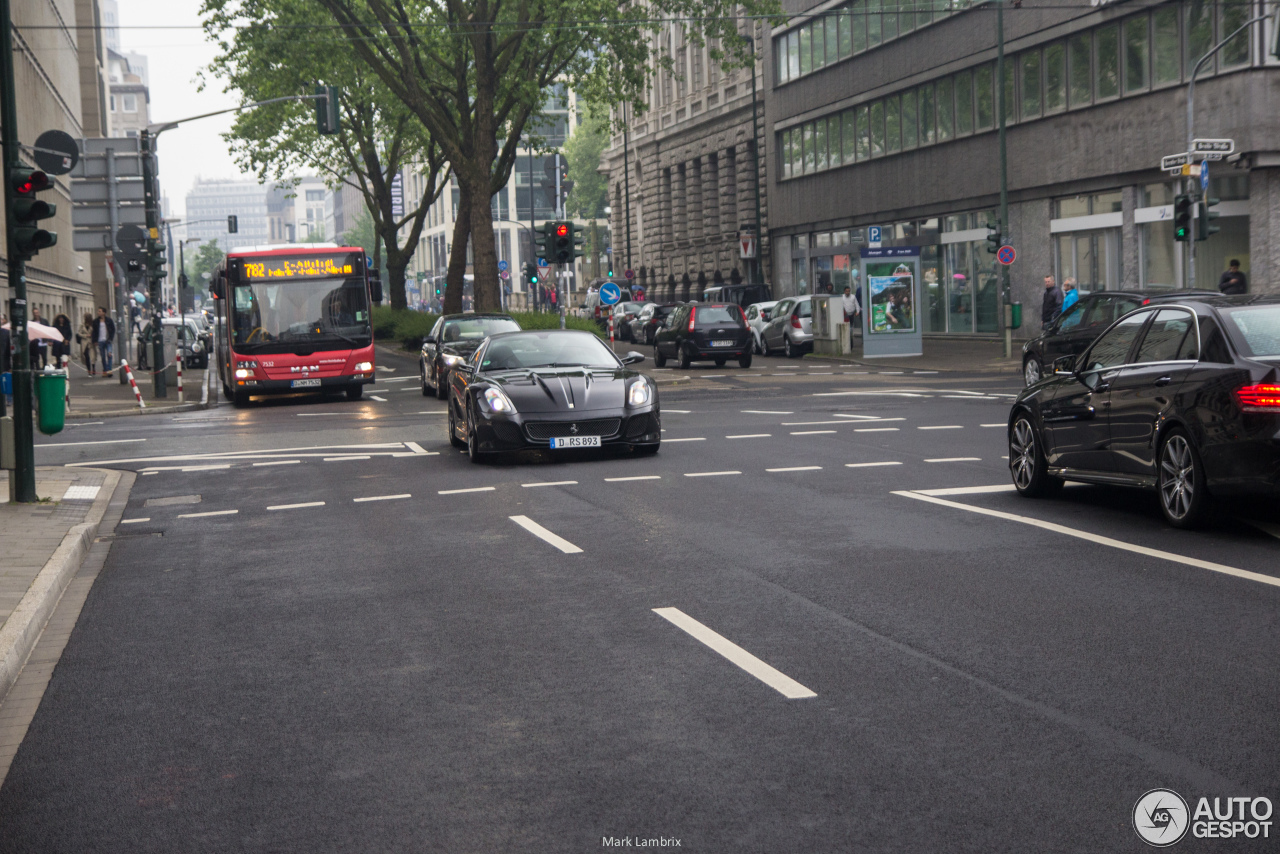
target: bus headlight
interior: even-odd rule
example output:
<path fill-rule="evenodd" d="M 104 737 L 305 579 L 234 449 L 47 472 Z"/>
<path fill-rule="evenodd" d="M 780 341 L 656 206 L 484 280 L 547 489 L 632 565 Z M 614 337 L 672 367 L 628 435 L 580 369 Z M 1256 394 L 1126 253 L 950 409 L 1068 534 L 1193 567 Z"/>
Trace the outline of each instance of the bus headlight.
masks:
<path fill-rule="evenodd" d="M 356 364 L 354 370 L 359 373 L 366 372 L 371 372 L 375 369 L 371 362 L 362 362 Z"/>
<path fill-rule="evenodd" d="M 238 379 L 245 379 L 250 378 L 254 375 L 252 369 L 238 368 L 235 372 L 235 377 Z"/>

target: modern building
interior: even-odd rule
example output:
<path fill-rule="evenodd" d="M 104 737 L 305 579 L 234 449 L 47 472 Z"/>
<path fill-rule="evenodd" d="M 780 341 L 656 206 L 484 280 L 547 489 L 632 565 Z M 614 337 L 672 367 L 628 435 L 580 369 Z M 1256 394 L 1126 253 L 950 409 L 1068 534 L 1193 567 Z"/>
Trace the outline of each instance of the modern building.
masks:
<path fill-rule="evenodd" d="M 710 57 L 717 44 L 698 45 L 685 40 L 681 27 L 674 23 L 662 29 L 653 46 L 657 56 L 673 61 L 671 71 L 655 61 L 650 70 L 650 95 L 644 110 L 633 104 L 621 106 L 624 132 L 614 136 L 601 165 L 608 176 L 616 264 L 630 266 L 652 294 L 662 298 L 689 298 L 710 283 L 768 278 L 770 249 L 767 227 L 769 218 L 763 89 L 767 82 L 763 62 L 755 63 L 756 85 L 753 90 L 752 69 L 736 69 L 726 74 Z M 748 21 L 741 23 L 743 38 L 752 38 L 759 54 L 768 35 L 762 22 Z M 763 237 L 756 249 L 760 262 L 743 257 L 741 238 L 757 234 L 758 223 Z"/>
<path fill-rule="evenodd" d="M 292 242 L 275 240 L 271 237 L 268 215 L 268 187 L 253 181 L 220 179 L 204 180 L 198 179 L 186 197 L 185 237 L 217 241 L 220 248 L 226 250 L 275 242 Z M 230 214 L 238 217 L 238 232 L 230 235 L 227 230 L 227 218 Z"/>
<path fill-rule="evenodd" d="M 267 190 L 268 235 L 270 243 L 321 242 L 337 239 L 338 234 L 335 220 L 334 195 L 320 177 L 308 176 L 293 181 L 274 184 Z"/>
<path fill-rule="evenodd" d="M 878 0 L 813 3 L 784 3 L 791 21 L 770 33 L 766 104 L 772 153 L 769 173 L 770 227 L 775 247 L 773 277 L 780 294 L 809 293 L 855 283 L 859 249 L 866 246 L 869 226 L 882 227 L 885 245 L 920 245 L 924 284 L 921 320 L 925 332 L 970 335 L 1001 333 L 1005 302 L 986 241 L 999 201 L 996 16 L 990 4 L 959 3 L 944 11 L 933 4 L 882 6 Z M 1006 235 L 1019 254 L 1011 269 L 1012 301 L 1024 304 L 1021 337 L 1038 334 L 1044 275 L 1075 278 L 1083 290 L 1141 287 L 1172 288 L 1188 282 L 1189 261 L 1173 238 L 1172 203 L 1182 181 L 1159 170 L 1161 156 L 1186 151 L 1188 80 L 1200 56 L 1266 8 L 1261 2 L 1219 3 L 1181 0 L 1154 5 L 1125 1 L 1073 6 L 1030 0 L 1004 9 L 1005 77 L 1010 222 Z M 1276 223 L 1280 205 L 1280 64 L 1268 54 L 1270 22 L 1252 24 L 1203 65 L 1195 87 L 1195 137 L 1234 139 L 1236 154 L 1210 165 L 1210 196 L 1220 197 L 1220 232 L 1195 246 L 1196 286 L 1215 287 L 1230 258 L 1239 258 L 1255 290 L 1272 290 L 1280 262 Z"/>

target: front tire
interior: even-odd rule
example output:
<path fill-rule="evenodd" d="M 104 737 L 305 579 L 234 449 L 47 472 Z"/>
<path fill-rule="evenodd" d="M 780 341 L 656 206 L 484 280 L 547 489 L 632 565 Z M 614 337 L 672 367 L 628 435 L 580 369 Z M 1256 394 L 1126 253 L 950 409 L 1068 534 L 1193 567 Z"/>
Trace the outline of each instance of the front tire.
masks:
<path fill-rule="evenodd" d="M 465 448 L 467 444 L 457 437 L 457 422 L 453 404 L 450 401 L 448 409 L 448 425 L 449 439 L 452 446 L 456 448 Z"/>
<path fill-rule="evenodd" d="M 353 384 L 346 387 L 346 396 L 348 400 L 353 401 L 360 400 L 363 395 L 363 385 Z"/>
<path fill-rule="evenodd" d="M 657 345 L 655 343 L 653 358 L 655 366 L 659 368 L 665 367 L 667 360 L 665 356 L 660 351 Z"/>
<path fill-rule="evenodd" d="M 1020 494 L 1027 497 L 1042 497 L 1055 492 L 1063 486 L 1063 480 L 1048 475 L 1048 466 L 1039 437 L 1029 415 L 1020 414 L 1009 436 L 1009 467 L 1015 487 Z"/>
<path fill-rule="evenodd" d="M 789 359 L 795 358 L 797 354 L 789 336 L 784 335 L 783 342 L 783 346 L 784 356 Z"/>
<path fill-rule="evenodd" d="M 1161 446 L 1158 470 L 1158 490 L 1161 509 L 1168 524 L 1178 528 L 1193 528 L 1203 524 L 1210 506 L 1205 482 L 1204 469 L 1198 453 L 1188 437 L 1182 430 L 1177 429 L 1170 432 Z"/>
<path fill-rule="evenodd" d="M 692 361 L 688 348 L 681 346 L 679 353 L 679 367 L 683 370 L 687 370 L 691 367 Z"/>
<path fill-rule="evenodd" d="M 430 388 L 426 381 L 426 372 L 425 363 L 420 360 L 420 370 L 421 392 L 424 397 L 434 396 L 435 392 L 434 389 Z"/>
<path fill-rule="evenodd" d="M 484 455 L 479 451 L 476 433 L 475 421 L 472 408 L 468 407 L 466 422 L 467 433 L 466 446 L 468 456 L 471 462 L 476 464 L 481 463 Z"/>
<path fill-rule="evenodd" d="M 1025 385 L 1030 386 L 1041 380 L 1043 376 L 1043 366 L 1037 357 L 1033 356 L 1029 356 L 1025 361 L 1023 367 L 1023 373 Z"/>
<path fill-rule="evenodd" d="M 434 386 L 437 399 L 442 400 L 448 400 L 448 376 L 447 372 L 442 380 L 440 372 L 437 368 L 435 375 L 435 381 Z"/>

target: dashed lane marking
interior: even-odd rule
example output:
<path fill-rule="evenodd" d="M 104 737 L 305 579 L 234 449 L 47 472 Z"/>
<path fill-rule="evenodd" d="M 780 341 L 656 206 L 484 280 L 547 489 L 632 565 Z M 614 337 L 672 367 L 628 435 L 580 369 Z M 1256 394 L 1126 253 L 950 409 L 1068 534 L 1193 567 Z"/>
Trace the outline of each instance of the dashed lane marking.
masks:
<path fill-rule="evenodd" d="M 692 411 L 687 410 L 669 409 L 664 409 L 661 411 L 665 413 L 686 414 L 691 414 Z"/>
<path fill-rule="evenodd" d="M 725 439 L 736 439 L 759 438 L 771 437 L 772 434 L 766 433 L 759 433 L 757 434 L 747 434 L 727 435 Z"/>
<path fill-rule="evenodd" d="M 949 488 L 926 490 L 912 490 L 920 495 L 933 496 L 949 496 L 994 493 L 1012 491 L 1016 490 L 1015 486 L 1010 483 L 985 486 Z"/>
<path fill-rule="evenodd" d="M 413 495 L 406 493 L 402 494 L 362 497 L 353 498 L 353 502 L 358 503 L 405 499 L 409 499 Z"/>
<path fill-rule="evenodd" d="M 832 430 L 814 430 L 810 431 L 790 431 L 792 436 L 806 435 L 834 434 L 838 431 Z"/>
<path fill-rule="evenodd" d="M 898 461 L 883 461 L 879 462 L 875 462 L 855 463 L 845 464 L 845 467 L 854 468 L 892 466 L 902 465 L 902 462 Z"/>
<path fill-rule="evenodd" d="M 881 428 L 857 428 L 853 431 L 856 433 L 885 432 L 898 432 L 901 428 L 893 427 L 885 427 Z"/>
<path fill-rule="evenodd" d="M 732 470 L 730 471 L 721 471 L 703 472 L 685 473 L 684 477 L 708 477 L 723 476 L 740 475 L 741 471 Z"/>
<path fill-rule="evenodd" d="M 1003 428 L 1009 426 L 1005 423 L 985 423 L 980 425 L 980 427 L 985 428 Z"/>
<path fill-rule="evenodd" d="M 740 412 L 747 414 L 783 415 L 788 415 L 793 414 L 793 411 L 774 411 L 752 410 L 743 410 Z"/>
<path fill-rule="evenodd" d="M 492 486 L 487 486 L 485 487 L 480 487 L 459 489 L 447 490 L 439 490 L 438 495 L 449 495 L 495 491 L 496 488 Z"/>
<path fill-rule="evenodd" d="M 120 524 L 133 524 L 149 522 L 151 517 L 135 517 L 137 518 L 123 519 L 120 520 Z"/>
<path fill-rule="evenodd" d="M 566 554 L 582 553 L 582 549 L 565 539 L 557 535 L 525 516 L 521 515 L 508 517 L 523 528 Z"/>
<path fill-rule="evenodd" d="M 952 462 L 975 461 L 981 461 L 981 458 L 973 457 L 955 457 L 953 458 L 937 458 L 925 459 L 924 462 L 929 463 L 943 463 Z"/>
<path fill-rule="evenodd" d="M 768 468 L 765 472 L 775 473 L 792 472 L 811 471 L 822 470 L 822 466 L 797 466 L 793 467 Z"/>
<path fill-rule="evenodd" d="M 638 481 L 657 480 L 662 478 L 658 475 L 645 475 L 643 476 L 636 476 L 604 478 L 604 482 L 625 482 Z"/>
<path fill-rule="evenodd" d="M 862 423 L 876 422 L 877 423 L 905 421 L 903 417 L 880 418 L 876 417 L 870 417 L 857 422 L 852 422 L 848 420 L 827 420 L 792 422 L 782 422 L 780 426 L 807 426 Z"/>
<path fill-rule="evenodd" d="M 917 430 L 940 430 L 963 429 L 963 425 L 931 425 L 927 426 L 918 426 Z"/>
<path fill-rule="evenodd" d="M 387 402 L 386 399 L 376 395 L 369 395 L 369 399 L 380 402 Z"/>
<path fill-rule="evenodd" d="M 325 501 L 318 501 L 314 502 L 307 502 L 269 506 L 265 509 L 269 511 L 274 511 L 298 509 L 313 507 L 325 506 Z"/>
<path fill-rule="evenodd" d="M 652 608 L 658 615 L 762 682 L 790 699 L 814 698 L 817 694 L 708 627 L 674 607 Z"/>
<path fill-rule="evenodd" d="M 260 467 L 286 465 L 300 464 L 302 460 L 276 460 L 278 461 L 257 462 L 252 464 L 253 467 Z"/>
<path fill-rule="evenodd" d="M 932 395 L 913 392 L 895 391 L 844 391 L 840 392 L 814 393 L 812 396 L 824 397 L 833 396 L 885 396 L 915 398 L 927 398 L 932 397 Z"/>
<path fill-rule="evenodd" d="M 1138 545 L 1051 522 L 997 510 L 974 506 L 912 491 L 894 491 L 893 494 L 990 517 L 1013 521 L 1061 534 L 1118 549 L 1257 582 L 1280 588 L 1280 578 Z"/>
<path fill-rule="evenodd" d="M 664 443 L 687 442 L 705 441 L 705 437 L 692 437 L 688 438 L 664 439 Z"/>
<path fill-rule="evenodd" d="M 579 481 L 573 480 L 565 480 L 567 481 L 545 482 L 524 483 L 520 485 L 525 488 L 531 488 L 555 486 L 577 485 Z"/>
<path fill-rule="evenodd" d="M 111 444 L 136 443 L 148 441 L 146 438 L 130 438 L 128 439 L 102 440 L 94 441 L 71 442 L 59 443 L 43 443 L 35 445 L 36 448 L 53 447 L 64 447 L 94 445 Z"/>
<path fill-rule="evenodd" d="M 323 458 L 323 461 L 328 462 L 354 460 L 366 460 L 370 459 L 370 455 L 350 455 L 344 456 L 327 457 Z"/>
<path fill-rule="evenodd" d="M 211 511 L 183 514 L 179 514 L 176 518 L 200 518 L 233 515 L 238 514 L 239 510 L 233 509 L 231 510 Z"/>

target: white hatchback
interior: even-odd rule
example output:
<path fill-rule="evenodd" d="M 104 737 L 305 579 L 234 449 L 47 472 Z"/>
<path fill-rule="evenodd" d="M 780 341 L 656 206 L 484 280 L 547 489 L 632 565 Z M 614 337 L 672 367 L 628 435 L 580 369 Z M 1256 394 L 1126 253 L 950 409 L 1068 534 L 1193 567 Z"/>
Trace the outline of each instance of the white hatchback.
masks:
<path fill-rule="evenodd" d="M 753 352 L 757 354 L 762 353 L 762 332 L 764 327 L 770 319 L 772 309 L 778 301 L 768 301 L 749 305 L 745 311 L 747 324 L 752 333 L 753 343 Z"/>

